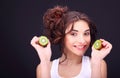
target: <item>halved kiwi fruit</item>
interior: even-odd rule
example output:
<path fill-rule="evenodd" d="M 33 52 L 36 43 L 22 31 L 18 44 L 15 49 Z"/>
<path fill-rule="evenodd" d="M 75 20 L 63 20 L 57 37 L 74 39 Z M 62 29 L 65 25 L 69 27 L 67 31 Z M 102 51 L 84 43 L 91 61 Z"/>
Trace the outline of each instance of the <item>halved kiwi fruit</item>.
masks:
<path fill-rule="evenodd" d="M 40 36 L 39 39 L 39 41 L 38 41 L 40 45 L 44 47 L 47 46 L 48 42 L 48 38 L 45 36 Z"/>
<path fill-rule="evenodd" d="M 102 41 L 100 40 L 96 40 L 93 45 L 96 50 L 100 50 L 102 47 Z"/>

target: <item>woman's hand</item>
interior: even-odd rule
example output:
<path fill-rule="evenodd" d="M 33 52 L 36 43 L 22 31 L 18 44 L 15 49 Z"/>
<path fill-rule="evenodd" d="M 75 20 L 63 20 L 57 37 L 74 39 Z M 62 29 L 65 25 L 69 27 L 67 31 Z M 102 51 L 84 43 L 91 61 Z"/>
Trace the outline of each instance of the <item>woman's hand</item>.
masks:
<path fill-rule="evenodd" d="M 91 55 L 92 59 L 99 60 L 103 60 L 110 52 L 112 48 L 111 42 L 110 44 L 108 41 L 107 41 L 103 39 L 99 39 L 102 41 L 102 48 L 100 50 L 96 50 L 92 45 L 92 51 Z"/>
<path fill-rule="evenodd" d="M 40 46 L 38 42 L 39 38 L 40 37 L 34 36 L 32 40 L 31 39 L 31 44 L 35 49 L 36 50 L 41 61 L 50 61 L 51 57 L 51 49 L 50 40 L 48 43 L 46 47 Z"/>

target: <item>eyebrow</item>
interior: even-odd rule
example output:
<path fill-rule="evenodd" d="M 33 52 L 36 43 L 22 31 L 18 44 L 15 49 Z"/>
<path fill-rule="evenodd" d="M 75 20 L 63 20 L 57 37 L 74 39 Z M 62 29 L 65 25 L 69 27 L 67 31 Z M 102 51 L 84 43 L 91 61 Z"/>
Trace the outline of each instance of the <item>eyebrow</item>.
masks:
<path fill-rule="evenodd" d="M 72 29 L 72 31 L 78 32 L 78 30 Z M 88 30 L 85 30 L 85 32 L 90 31 L 90 29 L 86 29 Z"/>

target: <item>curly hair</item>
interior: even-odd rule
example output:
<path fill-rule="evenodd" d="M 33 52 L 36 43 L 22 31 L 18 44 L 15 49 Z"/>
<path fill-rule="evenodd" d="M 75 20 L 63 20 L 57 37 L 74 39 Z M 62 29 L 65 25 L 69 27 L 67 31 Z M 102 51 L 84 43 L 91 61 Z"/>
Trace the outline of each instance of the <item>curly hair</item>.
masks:
<path fill-rule="evenodd" d="M 68 10 L 68 7 L 64 6 L 66 7 L 58 6 L 53 7 L 55 8 L 51 8 L 47 10 L 43 17 L 43 23 L 45 27 L 45 32 L 48 38 L 50 39 L 51 43 L 56 44 L 61 43 L 62 45 L 65 36 L 65 32 L 66 28 L 70 25 L 68 24 L 72 24 L 72 26 L 71 31 L 73 27 L 74 26 L 74 22 L 78 21 L 79 20 L 83 20 L 87 22 L 89 26 L 90 30 L 91 40 L 91 45 L 92 45 L 96 38 L 97 31 L 96 26 L 89 18 L 86 14 L 81 12 L 73 11 Z"/>
<path fill-rule="evenodd" d="M 43 23 L 45 27 L 45 32 L 48 38 L 50 39 L 51 43 L 55 44 L 60 43 L 62 38 L 63 38 L 64 30 L 63 32 L 64 27 L 64 23 L 63 19 L 62 19 L 65 14 L 67 11 L 68 10 L 67 7 L 55 6 L 57 7 L 51 8 L 53 9 L 48 9 L 44 15 L 43 18 Z"/>

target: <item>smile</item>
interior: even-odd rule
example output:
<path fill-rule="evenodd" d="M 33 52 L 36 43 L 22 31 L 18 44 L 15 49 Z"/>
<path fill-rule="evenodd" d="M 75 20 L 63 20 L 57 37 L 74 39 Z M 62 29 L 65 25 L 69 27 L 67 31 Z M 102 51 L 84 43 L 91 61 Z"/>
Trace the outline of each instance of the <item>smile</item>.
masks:
<path fill-rule="evenodd" d="M 85 49 L 85 45 L 81 46 L 74 45 L 74 47 L 78 49 L 79 50 L 84 50 Z"/>

